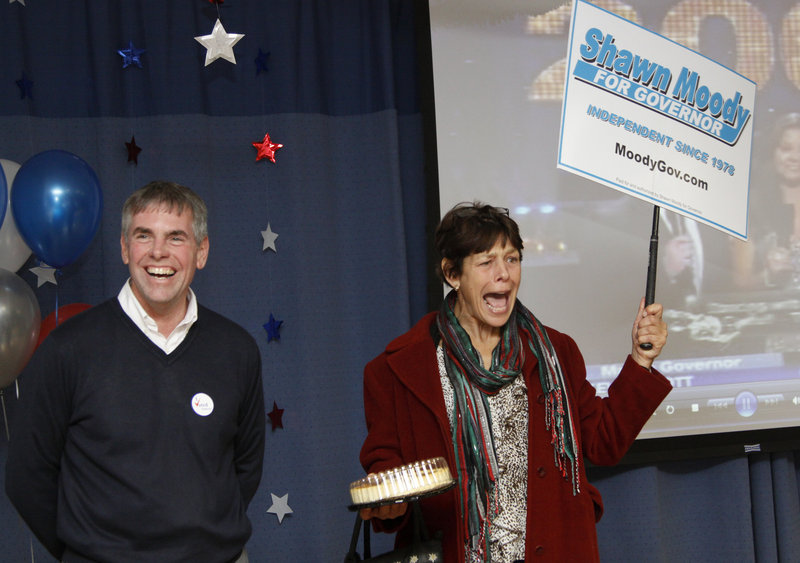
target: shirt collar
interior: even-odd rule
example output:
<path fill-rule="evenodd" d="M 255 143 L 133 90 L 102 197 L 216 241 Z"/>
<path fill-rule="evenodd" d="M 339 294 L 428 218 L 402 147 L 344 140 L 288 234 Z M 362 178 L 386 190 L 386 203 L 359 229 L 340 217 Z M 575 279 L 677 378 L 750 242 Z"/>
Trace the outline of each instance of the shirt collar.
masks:
<path fill-rule="evenodd" d="M 198 318 L 197 298 L 190 287 L 187 297 L 187 311 L 183 319 L 167 338 L 159 332 L 156 321 L 146 312 L 131 288 L 129 278 L 123 286 L 118 295 L 118 300 L 123 310 L 143 333 L 154 343 L 167 353 L 173 351 L 183 340 L 191 327 Z"/>

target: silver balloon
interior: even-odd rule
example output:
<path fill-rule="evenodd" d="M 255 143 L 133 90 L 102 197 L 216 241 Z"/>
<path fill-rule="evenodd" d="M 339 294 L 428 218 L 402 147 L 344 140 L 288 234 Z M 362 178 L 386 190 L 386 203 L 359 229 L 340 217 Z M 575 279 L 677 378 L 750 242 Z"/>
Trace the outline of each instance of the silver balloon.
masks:
<path fill-rule="evenodd" d="M 0 389 L 10 385 L 28 362 L 36 346 L 41 323 L 41 314 L 37 299 L 31 287 L 17 275 L 4 269 L 0 269 Z"/>
<path fill-rule="evenodd" d="M 0 167 L 5 175 L 8 188 L 9 205 L 6 210 L 5 217 L 0 227 L 0 268 L 16 273 L 25 263 L 31 255 L 32 251 L 22 238 L 17 229 L 11 209 L 10 200 L 13 183 L 17 172 L 20 168 L 20 164 L 4 159 L 0 159 Z"/>

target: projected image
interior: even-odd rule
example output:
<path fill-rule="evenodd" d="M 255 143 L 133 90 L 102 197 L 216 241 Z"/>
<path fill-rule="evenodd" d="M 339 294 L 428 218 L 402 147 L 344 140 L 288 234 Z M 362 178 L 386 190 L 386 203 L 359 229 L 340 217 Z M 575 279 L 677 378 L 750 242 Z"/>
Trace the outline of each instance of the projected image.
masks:
<path fill-rule="evenodd" d="M 660 209 L 659 254 L 656 301 L 663 303 L 670 328 L 669 342 L 655 366 L 672 381 L 674 389 L 644 429 L 642 439 L 795 426 L 800 426 L 800 40 L 800 5 L 788 1 L 748 0 L 711 3 L 695 0 L 656 2 L 605 0 L 593 3 L 690 48 L 756 82 L 758 90 L 751 122 L 753 141 L 749 193 L 747 242 L 666 209 Z M 523 277 L 520 299 L 545 323 L 573 336 L 584 354 L 593 384 L 603 394 L 620 369 L 614 363 L 630 348 L 630 320 L 644 294 L 653 204 L 556 168 L 571 2 L 528 3 L 430 0 L 441 213 L 461 201 L 480 200 L 510 209 L 524 236 Z"/>

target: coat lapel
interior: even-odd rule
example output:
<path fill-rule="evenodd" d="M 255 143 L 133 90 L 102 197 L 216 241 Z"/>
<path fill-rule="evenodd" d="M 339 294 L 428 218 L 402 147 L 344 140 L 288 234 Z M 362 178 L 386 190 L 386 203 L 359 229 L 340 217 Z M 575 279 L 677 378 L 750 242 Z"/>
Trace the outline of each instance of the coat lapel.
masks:
<path fill-rule="evenodd" d="M 430 333 L 431 324 L 435 319 L 435 313 L 429 313 L 409 333 L 391 343 L 387 349 L 390 353 L 388 357 L 388 364 L 399 380 L 412 394 L 434 414 L 446 436 L 449 435 L 449 426 L 436 358 L 436 348 Z"/>

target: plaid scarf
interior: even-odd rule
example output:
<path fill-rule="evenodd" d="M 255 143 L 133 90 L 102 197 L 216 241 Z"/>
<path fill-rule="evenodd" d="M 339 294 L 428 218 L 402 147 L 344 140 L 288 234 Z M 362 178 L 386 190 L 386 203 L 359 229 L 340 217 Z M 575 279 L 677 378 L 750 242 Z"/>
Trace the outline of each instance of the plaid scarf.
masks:
<path fill-rule="evenodd" d="M 542 324 L 517 300 L 512 313 L 502 331 L 501 340 L 492 353 L 491 370 L 486 370 L 467 333 L 457 320 L 454 311 L 457 293 L 452 290 L 446 297 L 437 317 L 437 326 L 444 345 L 446 370 L 454 391 L 454 424 L 452 437 L 456 461 L 461 510 L 465 531 L 473 549 L 483 554 L 484 561 L 490 561 L 489 549 L 491 512 L 497 513 L 495 486 L 498 468 L 491 428 L 491 415 L 487 398 L 495 394 L 521 374 L 525 356 L 525 341 L 538 360 L 540 381 L 545 397 L 545 426 L 551 431 L 555 465 L 565 477 L 569 463 L 574 495 L 579 492 L 579 453 L 574 431 L 574 423 L 566 393 L 566 384 L 557 356 Z"/>

